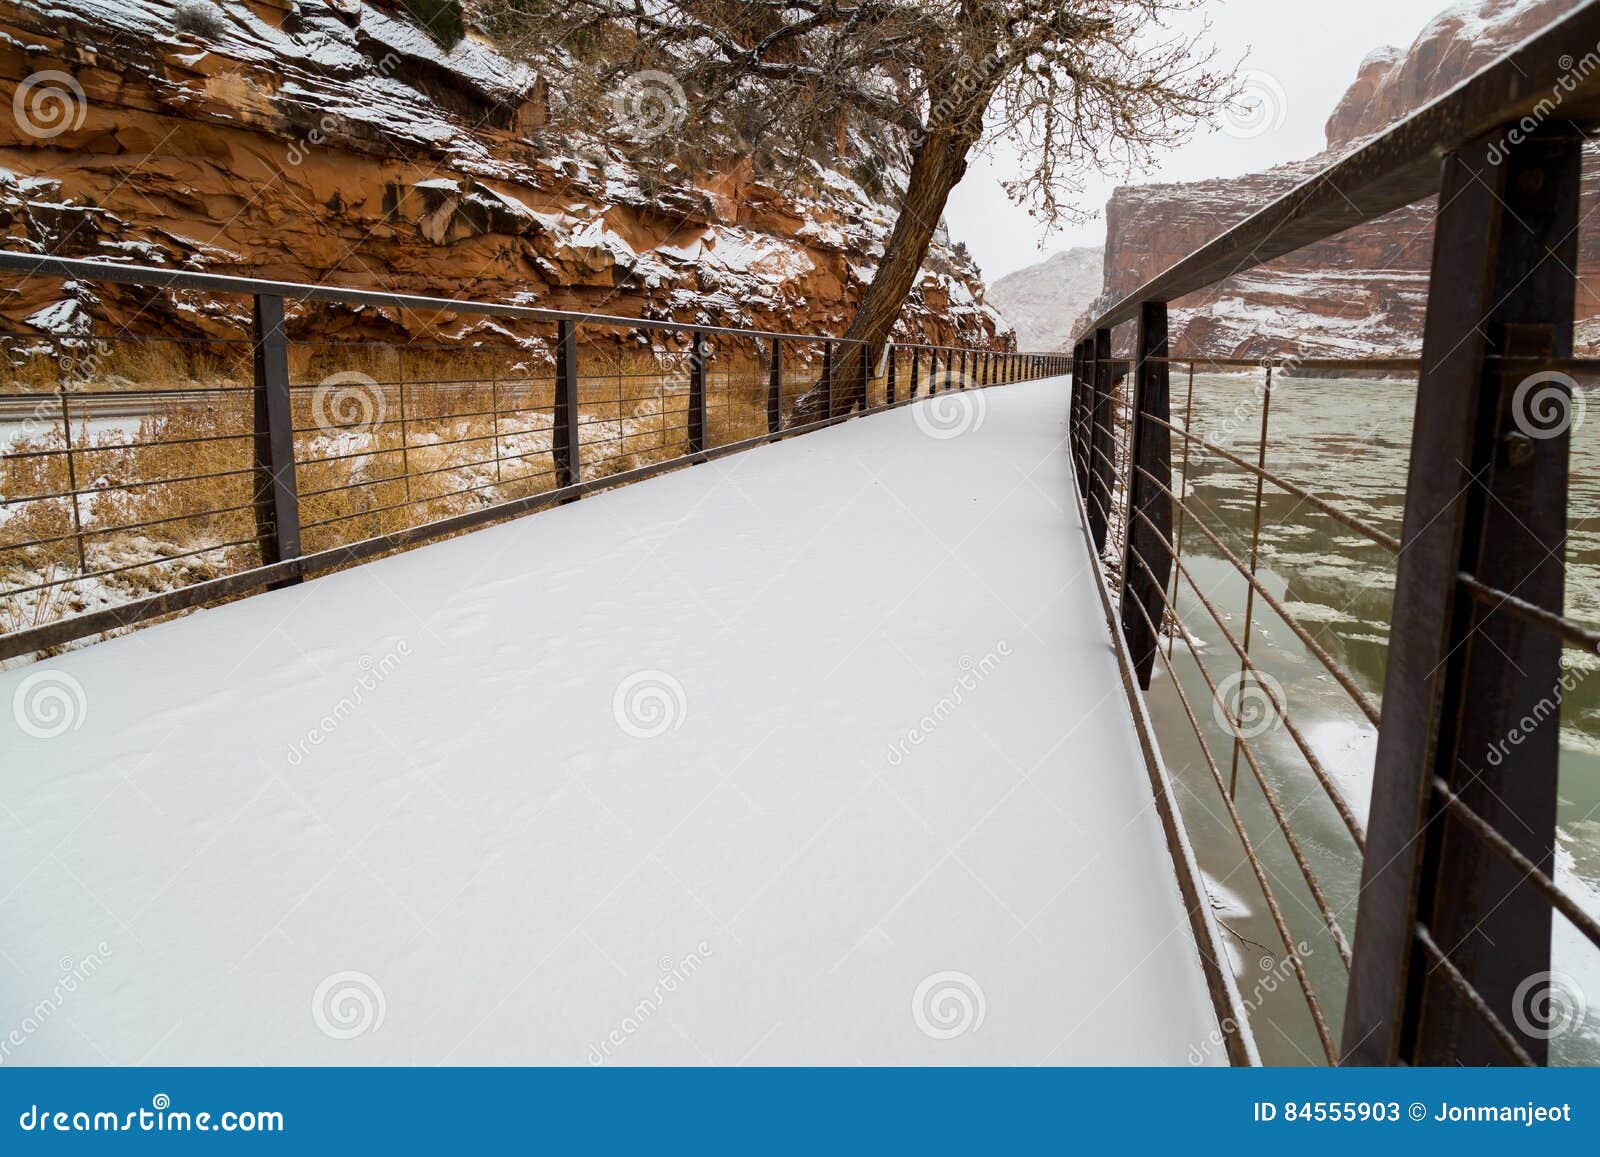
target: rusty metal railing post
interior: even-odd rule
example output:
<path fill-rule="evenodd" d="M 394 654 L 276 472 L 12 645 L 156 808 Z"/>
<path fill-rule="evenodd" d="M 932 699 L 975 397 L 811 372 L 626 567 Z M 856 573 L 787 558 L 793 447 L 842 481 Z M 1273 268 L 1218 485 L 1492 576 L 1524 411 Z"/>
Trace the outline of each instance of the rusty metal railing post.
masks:
<path fill-rule="evenodd" d="M 690 372 L 688 402 L 688 450 L 690 455 L 702 455 L 706 448 L 707 418 L 706 354 L 703 334 L 697 331 L 692 336 L 689 368 Z"/>
<path fill-rule="evenodd" d="M 1079 399 L 1078 432 L 1080 455 L 1080 485 L 1087 506 L 1093 463 L 1091 451 L 1092 439 L 1092 420 L 1094 400 L 1094 349 L 1092 333 L 1080 343 L 1080 357 L 1083 380 Z"/>
<path fill-rule="evenodd" d="M 1080 339 L 1074 346 L 1073 387 L 1072 442 L 1075 468 L 1080 491 L 1085 491 L 1087 477 L 1082 432 L 1083 399 L 1087 384 L 1085 380 L 1086 364 L 1084 353 L 1084 342 Z"/>
<path fill-rule="evenodd" d="M 557 346 L 555 370 L 555 392 L 553 409 L 552 452 L 557 489 L 574 485 L 581 477 L 579 414 L 577 379 L 576 328 L 570 321 L 560 320 L 557 324 Z"/>
<path fill-rule="evenodd" d="M 503 458 L 500 419 L 501 415 L 498 378 L 498 373 L 491 373 L 491 423 L 495 460 L 495 477 L 497 486 L 503 483 Z"/>
<path fill-rule="evenodd" d="M 1548 1041 L 1517 1001 L 1550 967 L 1552 911 L 1527 876 L 1446 812 L 1436 785 L 1441 783 L 1547 875 L 1553 870 L 1560 729 L 1553 720 L 1508 740 L 1523 719 L 1560 711 L 1560 638 L 1462 589 L 1463 573 L 1558 615 L 1563 610 L 1570 423 L 1532 428 L 1529 382 L 1552 383 L 1533 360 L 1500 363 L 1498 356 L 1569 357 L 1572 350 L 1583 134 L 1566 122 L 1547 122 L 1515 144 L 1494 132 L 1447 155 L 1443 170 L 1372 797 L 1344 1034 L 1345 1063 L 1492 1064 L 1514 1059 L 1546 1060 Z M 1525 1058 L 1508 1055 L 1507 1041 L 1523 1049 Z"/>
<path fill-rule="evenodd" d="M 1141 303 L 1135 350 L 1133 413 L 1127 485 L 1126 547 L 1123 560 L 1120 612 L 1122 629 L 1140 688 L 1148 690 L 1159 640 L 1155 632 L 1165 613 L 1165 592 L 1171 566 L 1172 508 L 1168 493 L 1149 481 L 1143 470 L 1170 485 L 1171 478 L 1169 416 L 1168 318 L 1166 302 Z"/>
<path fill-rule="evenodd" d="M 908 398 L 915 399 L 919 382 L 920 354 L 920 348 L 913 346 L 912 351 L 912 357 L 911 372 L 908 387 Z"/>
<path fill-rule="evenodd" d="M 293 418 L 289 385 L 284 299 L 277 295 L 256 295 L 253 300 L 252 327 L 254 422 L 253 454 L 256 483 L 253 496 L 257 533 L 264 564 L 282 562 L 301 556 L 301 537 L 293 435 Z M 298 576 L 273 585 L 281 586 L 299 582 Z"/>
<path fill-rule="evenodd" d="M 896 346 L 891 341 L 887 348 L 886 388 L 885 392 L 886 400 L 886 405 L 894 405 L 896 401 L 896 383 L 897 369 Z"/>
<path fill-rule="evenodd" d="M 1175 543 L 1173 553 L 1174 562 L 1181 562 L 1183 555 L 1183 543 L 1187 506 L 1189 467 L 1189 453 L 1191 440 L 1194 388 L 1194 363 L 1191 359 L 1188 364 L 1186 405 L 1183 423 L 1183 446 L 1181 472 L 1177 490 Z M 1175 565 L 1173 573 L 1168 605 L 1174 609 L 1174 628 L 1168 632 L 1167 655 L 1170 661 L 1175 639 L 1179 632 L 1176 628 L 1176 599 L 1178 587 L 1178 573 Z"/>
<path fill-rule="evenodd" d="M 407 380 L 405 350 L 402 346 L 396 350 L 400 445 L 399 450 L 402 468 L 401 478 L 407 506 L 413 502 L 412 475 L 409 466 L 409 432 L 407 402 Z"/>
<path fill-rule="evenodd" d="M 823 362 L 823 375 L 824 395 L 826 407 L 826 416 L 831 419 L 834 415 L 834 407 L 835 395 L 833 379 L 833 340 L 824 341 Z"/>
<path fill-rule="evenodd" d="M 870 349 L 868 344 L 864 342 L 859 344 L 856 349 L 856 357 L 859 363 L 857 390 L 859 394 L 858 402 L 860 410 L 864 413 L 870 408 L 870 385 L 873 368 L 869 359 Z M 853 403 L 851 410 L 855 408 Z"/>
<path fill-rule="evenodd" d="M 1252 510 L 1252 527 L 1249 557 L 1249 579 L 1247 583 L 1241 643 L 1241 663 L 1237 694 L 1233 712 L 1234 727 L 1229 786 L 1230 798 L 1236 798 L 1239 759 L 1243 741 L 1241 737 L 1243 715 L 1246 705 L 1245 681 L 1252 678 L 1248 656 L 1251 642 L 1255 596 L 1255 580 L 1258 572 L 1265 465 L 1267 452 L 1272 390 L 1272 365 L 1265 366 L 1265 377 Z"/>
<path fill-rule="evenodd" d="M 1086 488 L 1086 477 L 1082 436 L 1082 411 L 1085 386 L 1085 371 L 1083 351 L 1084 342 L 1080 340 L 1074 344 L 1072 359 L 1072 380 L 1069 407 L 1069 437 L 1075 474 L 1080 492 Z"/>
<path fill-rule="evenodd" d="M 768 432 L 775 441 L 781 433 L 782 339 L 774 336 L 771 340 L 770 366 L 766 402 L 766 412 Z"/>
<path fill-rule="evenodd" d="M 1093 391 L 1089 501 L 1088 515 L 1091 535 L 1097 554 L 1104 550 L 1107 538 L 1113 481 L 1111 476 L 1114 447 L 1111 419 L 1112 366 L 1111 361 L 1111 334 L 1109 329 L 1099 328 L 1094 335 Z"/>
<path fill-rule="evenodd" d="M 68 381 L 64 373 L 59 382 L 59 397 L 65 457 L 68 476 L 74 536 L 79 575 L 88 574 L 80 497 L 74 455 L 69 398 Z M 258 540 L 265 541 L 258 519 Z"/>

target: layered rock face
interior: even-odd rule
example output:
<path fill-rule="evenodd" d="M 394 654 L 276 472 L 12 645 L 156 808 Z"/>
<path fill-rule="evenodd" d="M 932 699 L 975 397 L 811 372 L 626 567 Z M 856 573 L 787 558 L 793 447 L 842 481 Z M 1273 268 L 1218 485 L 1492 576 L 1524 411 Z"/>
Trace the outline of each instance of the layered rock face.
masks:
<path fill-rule="evenodd" d="M 395 3 L 352 0 L 0 0 L 0 106 L 16 111 L 0 127 L 0 241 L 8 249 L 644 317 L 820 333 L 839 332 L 876 265 L 893 219 L 892 197 L 868 193 L 851 175 L 819 164 L 780 188 L 756 178 L 747 159 L 695 173 L 631 163 L 595 134 L 550 127 L 544 79 L 475 36 L 443 48 Z M 173 335 L 236 334 L 245 303 L 31 279 L 2 287 L 0 312 L 11 329 L 80 333 L 124 326 Z M 983 344 L 1004 328 L 973 265 L 955 256 L 942 230 L 906 314 L 908 331 L 927 340 Z M 535 340 L 536 327 L 495 320 L 320 307 L 291 317 L 291 332 L 386 339 Z"/>
<path fill-rule="evenodd" d="M 1327 149 L 1312 158 L 1238 178 L 1117 188 L 1108 205 L 1103 292 L 1072 326 L 1076 334 L 1100 311 L 1375 134 L 1446 91 L 1573 7 L 1573 0 L 1476 0 L 1450 8 L 1433 19 L 1406 51 L 1383 47 L 1368 56 L 1326 124 Z M 1281 351 L 1323 357 L 1411 356 L 1420 351 L 1435 206 L 1431 198 L 1296 252 L 1174 303 L 1171 321 L 1175 348 L 1216 357 L 1256 358 Z M 1590 213 L 1600 199 L 1600 177 L 1592 163 L 1585 166 L 1582 253 L 1586 267 L 1600 256 L 1600 227 Z M 1600 300 L 1579 282 L 1579 339 L 1597 331 Z"/>
<path fill-rule="evenodd" d="M 1072 322 L 1102 290 L 1104 251 L 1099 247 L 1080 247 L 1061 251 L 1043 262 L 997 279 L 989 289 L 988 300 L 1016 330 L 1019 347 L 1028 350 L 1053 350 L 1063 348 L 1072 341 Z"/>

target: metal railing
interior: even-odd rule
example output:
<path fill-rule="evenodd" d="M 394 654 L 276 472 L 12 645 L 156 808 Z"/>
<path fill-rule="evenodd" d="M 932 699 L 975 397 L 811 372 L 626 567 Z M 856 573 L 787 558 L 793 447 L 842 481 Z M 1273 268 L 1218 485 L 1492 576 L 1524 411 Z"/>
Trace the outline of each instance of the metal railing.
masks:
<path fill-rule="evenodd" d="M 1600 6 L 1590 2 L 1117 302 L 1082 332 L 1073 350 L 1068 440 L 1086 531 L 1106 581 L 1108 621 L 1121 638 L 1126 685 L 1143 720 L 1158 660 L 1215 792 L 1202 809 L 1222 807 L 1328 1063 L 1546 1063 L 1550 1035 L 1527 1007 L 1528 983 L 1550 975 L 1554 913 L 1600 948 L 1600 922 L 1555 880 L 1559 708 L 1565 648 L 1600 655 L 1600 632 L 1565 613 L 1564 586 L 1573 396 L 1600 361 L 1573 357 L 1582 129 L 1600 120 L 1600 70 L 1573 67 L 1600 54 Z M 1215 359 L 1169 349 L 1168 302 L 1432 194 L 1438 201 L 1422 357 Z M 1275 393 L 1315 373 L 1416 379 L 1416 406 L 1402 510 L 1384 514 L 1269 464 Z M 1381 686 L 1349 668 L 1293 599 L 1275 592 L 1263 569 L 1263 511 L 1281 499 L 1289 516 L 1321 520 L 1341 557 L 1378 550 L 1394 588 Z M 1264 670 L 1263 643 L 1321 669 L 1376 738 L 1371 804 L 1365 824 L 1277 681 Z M 1203 375 L 1251 373 L 1252 444 L 1231 449 L 1196 433 L 1196 367 Z M 1246 710 L 1274 721 L 1314 786 L 1304 799 L 1284 799 L 1284 749 L 1264 753 Z M 1208 472 L 1231 470 L 1229 526 L 1193 473 L 1202 456 Z M 1338 962 L 1314 980 L 1301 927 L 1312 918 Z M 1307 840 L 1294 819 L 1327 808 L 1339 838 Z M 1219 572 L 1243 584 L 1242 610 L 1218 605 Z M 1152 754 L 1159 803 L 1175 810 L 1175 792 Z M 1122 360 L 1113 330 L 1130 322 L 1133 331 Z M 1181 408 L 1171 396 L 1175 367 L 1184 386 Z M 1212 700 L 1198 710 L 1186 683 Z M 1241 759 L 1255 788 L 1241 793 Z M 1342 1031 L 1329 1002 L 1343 1004 Z"/>
<path fill-rule="evenodd" d="M 913 401 L 934 392 L 1012 382 L 1065 371 L 1065 356 L 912 344 L 892 345 L 876 367 L 856 357 L 857 381 L 834 380 L 834 351 L 844 339 L 251 279 L 15 253 L 0 253 L 0 274 L 138 287 L 150 296 L 133 320 L 185 307 L 215 326 L 219 317 L 194 303 L 241 296 L 251 301 L 251 331 L 236 338 L 178 339 L 124 328 L 112 336 L 0 332 L 0 659 L 27 655 L 225 598 L 291 583 L 384 553 Z M 547 327 L 547 339 L 452 345 L 288 336 L 289 312 L 320 305 L 426 318 L 514 319 Z M 822 397 L 819 415 L 794 418 L 796 400 Z"/>

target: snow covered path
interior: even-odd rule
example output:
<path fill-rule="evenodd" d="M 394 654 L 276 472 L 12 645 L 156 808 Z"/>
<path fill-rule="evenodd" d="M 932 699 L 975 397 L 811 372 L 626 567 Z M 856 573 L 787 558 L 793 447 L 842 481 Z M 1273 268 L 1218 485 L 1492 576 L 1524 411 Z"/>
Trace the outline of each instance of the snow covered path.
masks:
<path fill-rule="evenodd" d="M 1125 705 L 1069 489 L 1061 379 L 960 395 L 953 404 L 980 406 L 957 437 L 929 436 L 925 403 L 745 453 L 0 674 L 4 755 L 0 789 L 0 1063 L 1182 1063 L 1215 1025 Z M 15 715 L 50 689 L 65 690 L 75 726 L 52 738 L 26 734 Z"/>

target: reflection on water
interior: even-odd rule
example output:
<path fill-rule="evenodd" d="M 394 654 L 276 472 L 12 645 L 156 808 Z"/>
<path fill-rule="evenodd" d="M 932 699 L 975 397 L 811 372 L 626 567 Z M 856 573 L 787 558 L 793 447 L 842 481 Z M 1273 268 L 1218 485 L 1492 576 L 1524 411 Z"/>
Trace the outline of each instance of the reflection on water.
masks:
<path fill-rule="evenodd" d="M 1218 794 L 1211 770 L 1160 661 L 1149 697 L 1164 753 L 1217 908 L 1264 1059 L 1271 1063 L 1322 1063 L 1323 1056 L 1305 1001 L 1292 979 L 1276 983 L 1281 942 Z M 1272 387 L 1267 466 L 1398 537 L 1416 391 L 1414 381 L 1332 380 L 1277 376 Z M 1263 491 L 1259 579 L 1376 702 L 1383 686 L 1395 562 L 1390 552 L 1268 484 Z M 1291 714 L 1359 819 L 1367 818 L 1376 731 L 1335 680 L 1260 599 L 1255 602 L 1251 660 L 1282 686 Z M 1600 679 L 1580 663 L 1563 705 L 1557 879 L 1590 911 L 1600 915 Z M 1274 726 L 1251 741 L 1347 938 L 1353 934 L 1360 861 L 1354 841 L 1286 730 Z M 1335 1043 L 1341 1028 L 1346 973 L 1289 847 L 1241 755 L 1236 802 L 1295 939 L 1311 946 L 1306 963 Z M 1567 613 L 1587 623 L 1600 622 L 1600 430 L 1579 426 L 1573 439 L 1567 584 Z M 1195 514 L 1243 561 L 1249 557 L 1256 484 L 1253 476 L 1208 449 L 1190 443 L 1187 498 Z M 1255 461 L 1262 411 L 1262 374 L 1195 375 L 1191 429 L 1245 460 Z M 1551 1039 L 1552 1063 L 1600 1064 L 1600 953 L 1557 913 L 1553 967 L 1571 978 L 1592 1007 L 1585 1029 Z M 1184 563 L 1236 638 L 1243 632 L 1247 583 L 1192 523 L 1181 531 Z M 1181 640 L 1171 658 L 1226 783 L 1235 764 L 1234 739 Z M 1238 674 L 1240 663 L 1216 623 L 1186 583 L 1181 583 L 1177 606 L 1215 683 Z M 1173 370 L 1173 416 L 1184 418 L 1188 377 Z M 1174 474 L 1184 470 L 1182 444 L 1174 444 Z M 1600 397 L 1591 397 L 1589 412 L 1600 417 Z"/>

